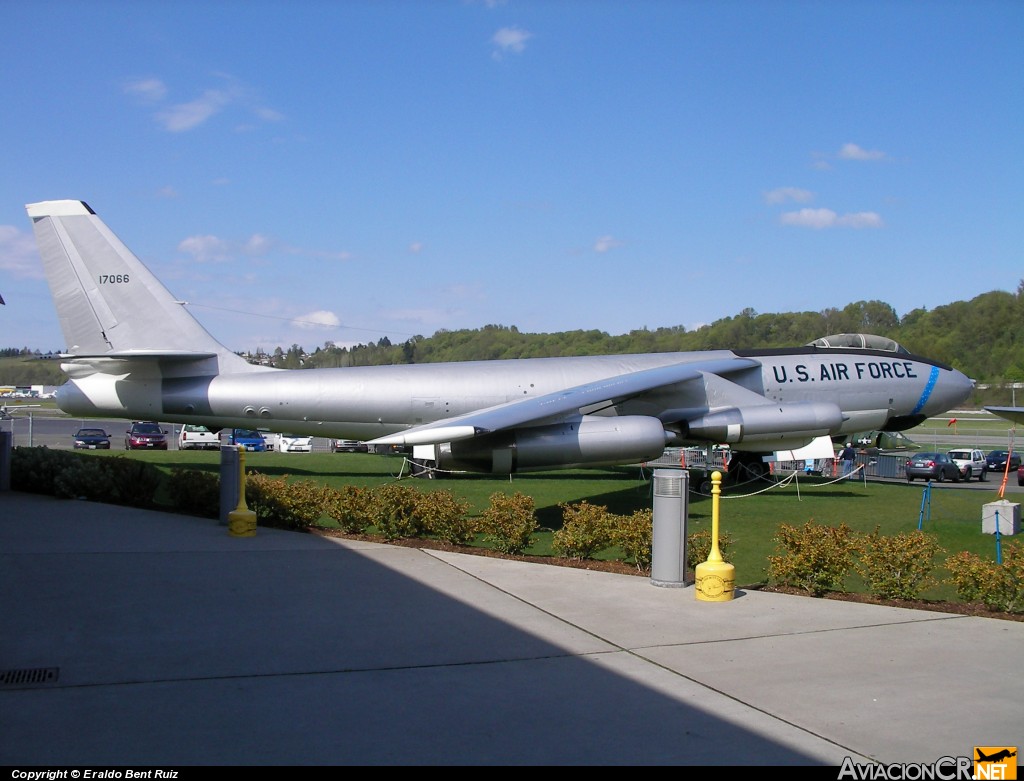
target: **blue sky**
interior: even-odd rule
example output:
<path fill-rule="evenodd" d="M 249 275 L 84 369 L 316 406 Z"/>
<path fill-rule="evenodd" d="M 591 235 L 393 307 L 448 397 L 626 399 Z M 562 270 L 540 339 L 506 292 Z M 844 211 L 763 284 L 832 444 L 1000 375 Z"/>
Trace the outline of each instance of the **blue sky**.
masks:
<path fill-rule="evenodd" d="M 356 343 L 500 323 L 534 333 L 596 328 L 612 334 L 670 325 L 693 328 L 750 308 L 758 312 L 818 311 L 860 300 L 885 300 L 901 315 L 998 290 L 1015 291 L 1024 274 L 1021 237 L 1024 221 L 1024 2 L 963 2 L 519 1 L 76 2 L 37 1 L 0 7 L 0 149 L 0 296 L 0 346 L 64 348 L 23 205 L 63 198 L 84 199 L 214 335 L 233 350 Z"/>

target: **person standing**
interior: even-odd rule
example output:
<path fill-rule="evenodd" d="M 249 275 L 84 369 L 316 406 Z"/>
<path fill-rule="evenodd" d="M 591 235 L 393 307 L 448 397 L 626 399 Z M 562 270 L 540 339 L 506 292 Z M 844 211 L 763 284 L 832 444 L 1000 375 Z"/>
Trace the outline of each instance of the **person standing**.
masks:
<path fill-rule="evenodd" d="M 851 443 L 847 442 L 840 454 L 840 460 L 842 464 L 842 471 L 841 473 L 843 478 L 849 478 L 853 471 L 856 453 Z"/>

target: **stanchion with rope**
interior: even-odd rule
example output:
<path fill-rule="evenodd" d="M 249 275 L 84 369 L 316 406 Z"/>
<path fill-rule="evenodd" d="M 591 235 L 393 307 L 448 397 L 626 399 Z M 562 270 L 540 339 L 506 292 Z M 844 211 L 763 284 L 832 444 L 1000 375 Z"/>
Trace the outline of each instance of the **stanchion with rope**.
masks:
<path fill-rule="evenodd" d="M 722 559 L 719 546 L 719 502 L 721 491 L 722 473 L 716 470 L 712 475 L 712 518 L 711 549 L 707 561 L 697 565 L 695 569 L 695 587 L 697 600 L 719 602 L 733 600 L 735 585 L 735 567 Z"/>

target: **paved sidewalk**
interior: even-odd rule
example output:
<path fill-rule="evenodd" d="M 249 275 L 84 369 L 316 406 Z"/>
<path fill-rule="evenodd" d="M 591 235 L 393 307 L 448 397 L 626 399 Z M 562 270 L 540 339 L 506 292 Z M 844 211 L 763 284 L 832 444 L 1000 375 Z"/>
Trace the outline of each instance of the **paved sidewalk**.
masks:
<path fill-rule="evenodd" d="M 217 521 L 2 491 L 0 502 L 0 671 L 21 680 L 0 685 L 0 764 L 11 766 L 354 765 L 834 765 L 852 761 L 932 763 L 944 756 L 971 756 L 974 745 L 1018 746 L 1024 709 L 1024 623 L 741 590 L 730 603 L 698 602 L 690 588 L 660 588 L 639 577 L 320 537 L 261 528 L 253 538 L 234 538 Z"/>

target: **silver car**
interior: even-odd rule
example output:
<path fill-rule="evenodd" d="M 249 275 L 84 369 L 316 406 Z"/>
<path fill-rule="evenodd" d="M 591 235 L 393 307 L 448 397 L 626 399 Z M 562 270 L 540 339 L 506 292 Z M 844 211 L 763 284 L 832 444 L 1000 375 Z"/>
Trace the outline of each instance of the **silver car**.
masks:
<path fill-rule="evenodd" d="M 939 482 L 949 479 L 955 482 L 959 482 L 961 478 L 961 473 L 960 469 L 947 454 L 938 452 L 921 452 L 913 455 L 908 458 L 905 465 L 905 472 L 908 483 L 918 478 Z"/>

